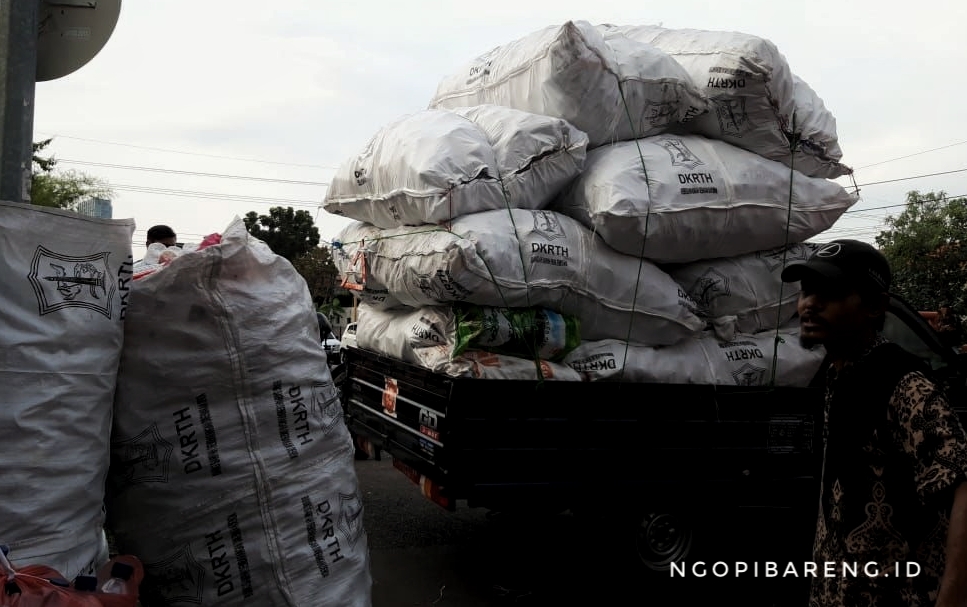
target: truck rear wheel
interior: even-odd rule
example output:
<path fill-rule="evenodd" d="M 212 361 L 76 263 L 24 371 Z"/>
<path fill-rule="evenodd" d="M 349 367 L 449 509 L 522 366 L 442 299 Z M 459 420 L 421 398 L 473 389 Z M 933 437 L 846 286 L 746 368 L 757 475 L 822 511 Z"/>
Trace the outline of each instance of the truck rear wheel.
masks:
<path fill-rule="evenodd" d="M 640 520 L 635 539 L 635 546 L 638 557 L 644 566 L 653 571 L 662 572 L 670 571 L 672 563 L 681 561 L 690 554 L 693 541 L 693 530 L 689 522 L 674 514 L 650 511 L 644 514 Z"/>

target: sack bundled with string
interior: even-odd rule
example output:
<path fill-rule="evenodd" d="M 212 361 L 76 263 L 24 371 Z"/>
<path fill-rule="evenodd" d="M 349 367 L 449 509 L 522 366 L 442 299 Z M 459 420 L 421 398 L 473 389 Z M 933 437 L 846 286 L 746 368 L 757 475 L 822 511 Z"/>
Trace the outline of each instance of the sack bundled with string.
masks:
<path fill-rule="evenodd" d="M 584 172 L 565 191 L 552 208 L 570 216 L 597 232 L 611 247 L 628 255 L 640 255 L 657 263 L 684 263 L 705 259 L 737 256 L 805 241 L 830 228 L 859 198 L 835 182 L 804 175 L 782 164 L 730 144 L 698 135 L 662 135 L 633 142 L 623 142 L 589 151 Z"/>
<path fill-rule="evenodd" d="M 659 134 L 686 122 L 709 110 L 707 101 L 684 68 L 668 55 L 653 46 L 619 36 L 613 36 L 607 41 L 597 29 L 586 21 L 569 21 L 561 25 L 549 26 L 490 50 L 441 80 L 429 106 L 432 110 L 492 104 L 563 119 L 587 134 L 591 148 L 612 142 Z"/>
<path fill-rule="evenodd" d="M 104 482 L 108 472 L 110 434 L 113 398 L 124 337 L 124 328 L 133 263 L 132 252 L 133 221 L 129 219 L 98 219 L 63 210 L 0 201 L 0 353 L 0 437 L 4 466 L 0 481 L 0 544 L 9 545 L 19 565 L 45 564 L 70 578 L 94 570 L 108 559 L 108 546 L 103 527 Z"/>
<path fill-rule="evenodd" d="M 792 72 L 787 61 L 773 42 L 757 36 L 736 32 L 665 28 L 645 25 L 630 26 L 603 25 L 599 27 L 606 41 L 628 38 L 655 46 L 671 56 L 685 69 L 710 102 L 710 111 L 698 116 L 684 127 L 693 132 L 722 140 L 795 168 L 808 176 L 833 179 L 852 173 L 851 169 L 841 163 L 842 151 L 838 142 L 835 119 L 816 92 Z"/>
<path fill-rule="evenodd" d="M 798 343 L 799 325 L 748 335 L 737 334 L 733 340 L 723 340 L 710 330 L 669 347 L 644 347 L 617 340 L 585 341 L 566 357 L 565 363 L 583 375 L 586 381 L 615 381 L 648 383 L 759 386 L 772 385 L 775 362 L 775 386 L 807 387 L 818 371 L 825 356 L 823 348 L 806 349 Z"/>
<path fill-rule="evenodd" d="M 326 211 L 384 228 L 445 222 L 462 215 L 493 209 L 516 208 L 541 209 L 583 169 L 588 137 L 563 120 L 492 105 L 451 110 L 427 110 L 407 116 L 379 130 L 361 153 L 343 163 L 331 181 L 323 205 Z"/>
<path fill-rule="evenodd" d="M 649 261 L 617 253 L 578 222 L 555 212 L 512 209 L 476 213 L 455 219 L 450 229 L 417 227 L 377 230 L 361 222 L 345 227 L 336 239 L 341 252 L 335 256 L 335 264 L 351 289 L 355 286 L 362 300 L 384 310 L 400 305 L 416 307 L 462 302 L 504 308 L 541 307 L 579 318 L 582 339 L 620 338 L 643 344 L 662 345 L 674 343 L 703 329 L 706 324 L 695 316 L 693 303 L 668 274 Z M 378 301 L 369 295 L 383 293 Z"/>
<path fill-rule="evenodd" d="M 558 363 L 579 343 L 574 319 L 541 309 L 523 309 L 511 310 L 473 306 L 430 306 L 381 310 L 363 304 L 358 307 L 358 338 L 360 347 L 449 376 L 501 379 L 549 379 L 581 382 L 581 377 L 571 369 Z"/>
<path fill-rule="evenodd" d="M 783 268 L 788 264 L 806 259 L 821 246 L 814 243 L 796 243 L 786 247 L 728 258 L 708 259 L 680 265 L 663 267 L 697 304 L 699 316 L 712 321 L 726 331 L 730 330 L 723 326 L 731 316 L 734 331 L 751 335 L 787 324 L 796 314 L 800 288 L 799 283 L 783 283 L 780 276 Z"/>
<path fill-rule="evenodd" d="M 293 607 L 310 604 L 369 607 L 372 595 L 368 551 L 362 516 L 362 501 L 353 462 L 354 450 L 319 335 L 316 311 L 304 279 L 286 259 L 273 253 L 265 243 L 249 235 L 237 217 L 216 244 L 179 256 L 164 268 L 133 283 L 117 386 L 109 481 L 110 526 L 119 549 L 140 556 L 145 568 L 142 603 L 147 607 L 185 603 L 219 607 L 242 605 Z"/>

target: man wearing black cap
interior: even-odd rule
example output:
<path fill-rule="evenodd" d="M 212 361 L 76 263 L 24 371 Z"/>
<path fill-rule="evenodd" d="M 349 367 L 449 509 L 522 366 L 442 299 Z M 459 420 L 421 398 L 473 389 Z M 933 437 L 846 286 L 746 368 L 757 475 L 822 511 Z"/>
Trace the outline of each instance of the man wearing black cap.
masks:
<path fill-rule="evenodd" d="M 821 345 L 826 349 L 825 445 L 819 514 L 814 547 L 810 607 L 967 606 L 967 469 L 967 436 L 941 388 L 929 378 L 929 369 L 916 357 L 882 337 L 892 277 L 886 258 L 870 244 L 842 239 L 822 246 L 807 261 L 790 264 L 782 273 L 783 282 L 800 282 L 800 339 L 806 347 Z"/>

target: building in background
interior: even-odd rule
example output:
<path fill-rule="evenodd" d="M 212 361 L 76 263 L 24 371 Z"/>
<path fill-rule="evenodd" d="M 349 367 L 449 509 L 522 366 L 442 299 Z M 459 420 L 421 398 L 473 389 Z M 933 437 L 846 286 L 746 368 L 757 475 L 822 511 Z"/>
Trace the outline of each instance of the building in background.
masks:
<path fill-rule="evenodd" d="M 108 219 L 112 219 L 113 210 L 111 200 L 97 197 L 94 197 L 75 203 L 73 210 L 77 213 L 94 217 Z"/>

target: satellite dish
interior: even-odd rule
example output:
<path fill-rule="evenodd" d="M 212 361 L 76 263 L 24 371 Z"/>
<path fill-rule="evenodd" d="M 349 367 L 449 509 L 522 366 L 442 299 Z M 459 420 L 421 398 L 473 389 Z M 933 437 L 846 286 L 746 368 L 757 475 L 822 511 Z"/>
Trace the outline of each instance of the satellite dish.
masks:
<path fill-rule="evenodd" d="M 37 0 L 39 4 L 38 22 L 39 28 L 37 55 L 36 81 L 47 81 L 60 78 L 75 71 L 86 64 L 103 48 L 113 32 L 119 17 L 122 0 Z"/>

